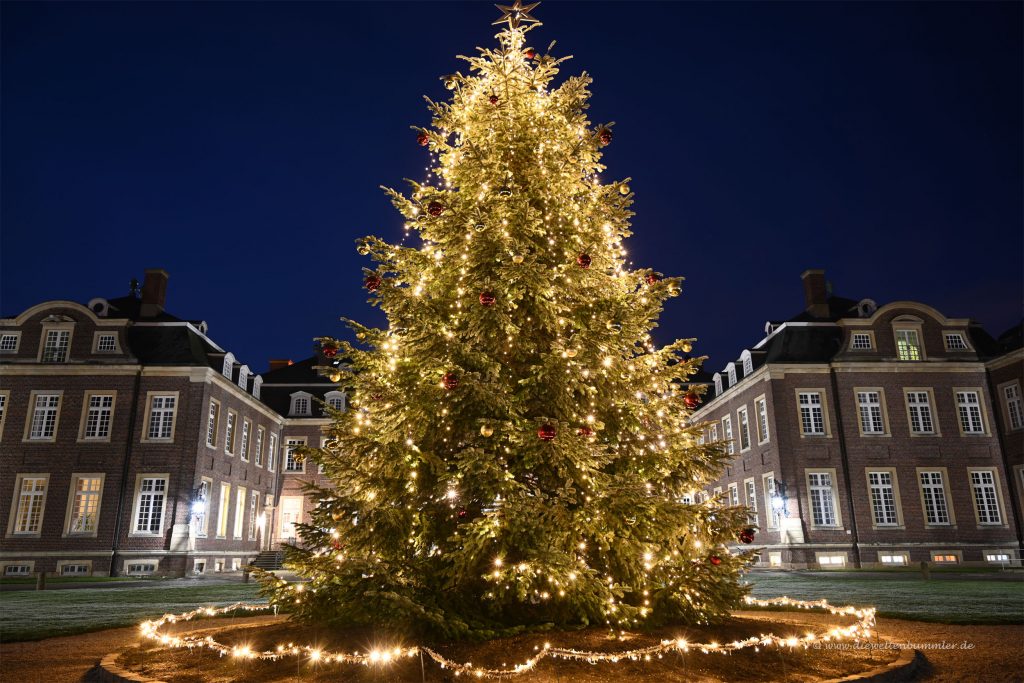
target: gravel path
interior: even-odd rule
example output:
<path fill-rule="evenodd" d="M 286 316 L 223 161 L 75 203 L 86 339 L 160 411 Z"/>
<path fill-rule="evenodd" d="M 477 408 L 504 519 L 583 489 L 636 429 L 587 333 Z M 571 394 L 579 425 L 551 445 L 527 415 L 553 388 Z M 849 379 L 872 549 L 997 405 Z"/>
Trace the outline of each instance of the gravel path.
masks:
<path fill-rule="evenodd" d="M 929 663 L 921 680 L 948 682 L 973 681 L 1024 681 L 1024 625 L 975 626 L 948 625 L 880 618 L 877 629 L 882 636 L 902 643 L 909 642 L 923 650 Z M 76 636 L 53 638 L 41 641 L 0 645 L 0 681 L 16 683 L 79 681 L 105 654 L 138 643 L 138 631 L 134 628 L 123 628 Z M 773 614 L 773 621 L 806 620 L 819 615 L 781 612 Z M 958 649 L 933 649 L 955 644 Z M 968 649 L 960 649 L 963 642 L 974 646 Z M 752 612 L 762 617 L 765 612 Z"/>

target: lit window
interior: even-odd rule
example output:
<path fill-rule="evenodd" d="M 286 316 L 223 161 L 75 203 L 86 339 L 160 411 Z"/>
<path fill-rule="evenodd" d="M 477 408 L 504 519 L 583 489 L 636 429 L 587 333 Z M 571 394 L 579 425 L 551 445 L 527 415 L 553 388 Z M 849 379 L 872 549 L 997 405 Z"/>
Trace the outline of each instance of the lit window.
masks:
<path fill-rule="evenodd" d="M 67 360 L 70 337 L 70 330 L 47 330 L 45 338 L 41 360 L 43 362 L 64 362 Z"/>
<path fill-rule="evenodd" d="M 237 540 L 242 538 L 243 532 L 243 525 L 245 517 L 246 495 L 246 487 L 238 487 L 236 490 L 236 497 L 235 514 L 233 532 L 233 538 Z"/>
<path fill-rule="evenodd" d="M 899 360 L 908 361 L 918 361 L 922 360 L 922 355 L 917 330 L 909 329 L 896 329 L 897 351 Z"/>
<path fill-rule="evenodd" d="M 196 499 L 193 503 L 192 514 L 197 537 L 206 537 L 208 532 L 208 516 L 212 482 L 208 480 L 202 480 L 199 486 Z"/>
<path fill-rule="evenodd" d="M 44 501 L 47 485 L 47 477 L 23 477 L 20 482 L 16 515 L 13 530 L 13 534 L 36 534 L 40 533 Z"/>
<path fill-rule="evenodd" d="M 845 566 L 846 562 L 846 554 L 829 554 L 827 555 L 819 555 L 817 559 L 820 566 Z"/>
<path fill-rule="evenodd" d="M 822 399 L 820 392 L 800 392 L 798 397 L 800 411 L 801 427 L 803 435 L 825 435 Z"/>
<path fill-rule="evenodd" d="M 260 497 L 259 491 L 252 491 L 250 497 L 249 520 L 248 540 L 256 540 L 257 532 L 257 514 Z"/>
<path fill-rule="evenodd" d="M 904 566 L 907 564 L 907 556 L 904 554 L 880 554 L 879 557 L 880 561 L 883 565 Z"/>
<path fill-rule="evenodd" d="M 983 434 L 985 430 L 982 418 L 980 401 L 978 392 L 972 391 L 961 391 L 956 393 L 957 409 L 962 432 L 966 434 Z"/>
<path fill-rule="evenodd" d="M 98 477 L 78 477 L 76 481 L 71 509 L 71 514 L 68 532 L 72 534 L 95 534 L 98 527 L 98 521 L 100 498 L 102 491 L 102 479 Z"/>
<path fill-rule="evenodd" d="M 135 533 L 159 534 L 162 530 L 162 521 L 167 482 L 165 478 L 153 477 L 143 477 L 141 481 L 136 507 L 136 520 L 134 528 Z"/>
<path fill-rule="evenodd" d="M 301 439 L 289 439 L 286 441 L 285 456 L 285 472 L 304 472 L 304 460 L 297 458 L 295 451 L 299 447 L 305 444 L 305 441 Z"/>
<path fill-rule="evenodd" d="M 1009 553 L 985 553 L 985 558 L 986 562 L 995 563 L 1009 563 L 1010 559 Z"/>
<path fill-rule="evenodd" d="M 114 395 L 90 395 L 88 399 L 87 412 L 84 433 L 84 439 L 105 439 L 109 438 L 114 399 Z"/>
<path fill-rule="evenodd" d="M 932 553 L 932 561 L 937 564 L 959 564 L 959 559 L 958 555 L 949 553 Z"/>
<path fill-rule="evenodd" d="M 220 490 L 220 495 L 218 509 L 217 532 L 217 537 L 221 538 L 225 538 L 227 534 L 230 496 L 230 484 L 226 483 L 221 483 Z"/>

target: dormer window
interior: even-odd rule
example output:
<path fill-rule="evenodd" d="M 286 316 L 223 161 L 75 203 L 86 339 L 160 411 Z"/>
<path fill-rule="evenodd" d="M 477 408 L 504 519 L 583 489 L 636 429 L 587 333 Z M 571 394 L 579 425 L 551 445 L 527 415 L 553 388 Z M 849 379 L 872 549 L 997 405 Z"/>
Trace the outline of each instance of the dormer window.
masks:
<path fill-rule="evenodd" d="M 969 348 L 962 333 L 956 332 L 945 332 L 943 336 L 945 345 L 947 351 L 968 351 Z"/>
<path fill-rule="evenodd" d="M 242 365 L 239 371 L 238 381 L 238 385 L 244 392 L 247 388 L 247 385 L 250 372 L 248 366 Z"/>
<path fill-rule="evenodd" d="M 311 394 L 304 392 L 297 392 L 291 395 L 291 399 L 289 412 L 289 416 L 311 416 Z"/>
<path fill-rule="evenodd" d="M 715 373 L 713 377 L 716 397 L 723 393 L 723 387 L 722 378 L 719 373 Z"/>
<path fill-rule="evenodd" d="M 897 329 L 896 332 L 897 354 L 900 361 L 920 361 L 923 357 L 917 329 Z"/>
<path fill-rule="evenodd" d="M 230 352 L 225 355 L 223 362 L 222 373 L 228 380 L 231 380 L 233 375 L 233 367 L 235 363 L 235 357 Z"/>
<path fill-rule="evenodd" d="M 71 329 L 67 328 L 55 329 L 44 328 L 43 333 L 43 341 L 40 360 L 42 362 L 67 362 L 71 335 Z"/>
<path fill-rule="evenodd" d="M 853 332 L 851 335 L 850 349 L 854 351 L 867 351 L 873 349 L 873 343 L 872 334 L 869 332 Z"/>
<path fill-rule="evenodd" d="M 346 411 L 346 395 L 344 392 L 336 391 L 332 391 L 325 394 L 325 402 L 327 405 L 335 410 L 342 411 Z"/>
<path fill-rule="evenodd" d="M 258 375 L 255 375 L 253 381 L 252 395 L 255 399 L 260 399 L 261 390 L 261 386 L 263 382 L 262 377 Z"/>
<path fill-rule="evenodd" d="M 750 376 L 753 372 L 752 356 L 749 350 L 745 350 L 741 355 L 743 378 Z"/>
<path fill-rule="evenodd" d="M 96 332 L 94 340 L 94 353 L 117 353 L 120 351 L 118 341 L 118 335 L 114 332 Z"/>
<path fill-rule="evenodd" d="M 731 387 L 736 384 L 737 380 L 736 368 L 735 363 L 730 363 L 726 366 L 726 370 L 728 379 L 728 386 Z"/>
<path fill-rule="evenodd" d="M 19 346 L 21 332 L 12 332 L 0 334 L 0 352 L 5 353 L 17 353 Z"/>

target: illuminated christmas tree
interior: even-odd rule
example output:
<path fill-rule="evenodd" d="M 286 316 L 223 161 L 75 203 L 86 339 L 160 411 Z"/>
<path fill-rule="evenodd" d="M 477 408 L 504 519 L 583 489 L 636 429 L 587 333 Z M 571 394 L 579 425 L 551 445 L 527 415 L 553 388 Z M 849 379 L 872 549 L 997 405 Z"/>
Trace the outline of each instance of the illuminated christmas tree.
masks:
<path fill-rule="evenodd" d="M 378 263 L 363 282 L 388 318 L 388 330 L 370 329 L 351 322 L 357 343 L 318 339 L 325 357 L 345 360 L 343 381 L 355 390 L 348 412 L 336 413 L 326 447 L 299 452 L 322 467 L 335 487 L 309 490 L 315 506 L 311 525 L 299 525 L 300 543 L 287 551 L 287 563 L 310 581 L 294 584 L 263 574 L 264 592 L 300 619 L 335 624 L 365 623 L 442 637 L 488 636 L 533 626 L 594 624 L 633 628 L 673 622 L 706 623 L 733 608 L 745 592 L 737 580 L 746 558 L 726 548 L 744 534 L 746 510 L 691 498 L 723 468 L 723 445 L 702 442 L 700 427 L 687 425 L 688 414 L 699 399 L 686 383 L 700 359 L 687 359 L 692 339 L 656 348 L 651 335 L 666 298 L 680 294 L 680 279 L 629 268 L 622 240 L 630 234 L 632 193 L 626 181 L 602 181 L 601 149 L 612 141 L 612 125 L 593 125 L 585 116 L 591 80 L 585 73 L 553 86 L 563 60 L 528 45 L 533 6 L 506 7 L 497 47 L 467 58 L 469 71 L 444 77 L 452 99 L 429 105 L 434 120 L 415 136 L 435 160 L 431 175 L 407 194 L 386 190 L 420 246 L 394 246 L 371 236 L 358 247 Z"/>

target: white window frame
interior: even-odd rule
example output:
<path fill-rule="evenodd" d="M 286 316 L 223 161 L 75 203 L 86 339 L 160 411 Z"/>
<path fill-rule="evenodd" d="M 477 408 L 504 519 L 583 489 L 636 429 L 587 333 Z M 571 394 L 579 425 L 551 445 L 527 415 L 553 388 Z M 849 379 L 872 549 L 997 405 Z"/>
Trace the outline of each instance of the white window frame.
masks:
<path fill-rule="evenodd" d="M 141 441 L 145 443 L 149 442 L 158 443 L 173 443 L 177 424 L 177 413 L 180 406 L 180 391 L 148 391 L 146 401 L 146 410 Z M 173 407 L 171 411 L 171 426 L 169 436 L 150 436 L 151 428 L 155 410 L 160 410 L 162 415 L 166 413 L 167 407 L 154 408 L 155 399 L 167 399 L 173 397 Z"/>
<path fill-rule="evenodd" d="M 854 387 L 854 396 L 857 409 L 858 425 L 860 436 L 865 437 L 890 436 L 884 388 L 880 387 Z"/>
<path fill-rule="evenodd" d="M 117 404 L 117 392 L 113 390 L 108 391 L 93 390 L 84 392 L 82 413 L 78 438 L 79 442 L 110 442 L 113 429 L 114 417 Z M 97 434 L 89 436 L 90 419 L 95 410 L 97 417 L 96 422 Z M 110 406 L 96 406 L 92 405 L 93 399 L 110 398 Z M 99 427 L 102 423 L 102 417 L 106 412 L 106 434 L 99 434 Z"/>
<path fill-rule="evenodd" d="M 251 421 L 243 418 L 240 440 L 239 453 L 240 460 L 243 462 L 249 462 L 249 446 L 251 427 Z"/>
<path fill-rule="evenodd" d="M 737 409 L 737 424 L 739 429 L 740 447 L 740 452 L 744 453 L 748 451 L 752 448 L 752 441 L 750 431 L 750 423 L 748 407 L 745 405 Z"/>
<path fill-rule="evenodd" d="M 253 461 L 255 466 L 261 468 L 263 467 L 263 447 L 265 439 L 266 430 L 263 426 L 257 425 L 254 446 L 254 452 Z"/>
<path fill-rule="evenodd" d="M 250 368 L 246 365 L 242 365 L 239 370 L 239 375 L 237 383 L 238 385 L 243 391 L 247 391 L 247 386 L 249 377 L 251 373 Z"/>
<path fill-rule="evenodd" d="M 984 400 L 984 394 L 980 387 L 953 387 L 954 403 L 957 411 L 957 422 L 961 436 L 986 436 L 990 435 Z M 976 403 L 964 399 L 970 395 L 974 396 Z M 976 407 L 977 416 L 974 415 L 973 407 Z M 974 429 L 975 425 L 976 416 L 978 429 Z M 965 424 L 966 417 L 970 424 Z"/>
<path fill-rule="evenodd" d="M 737 384 L 737 378 L 736 367 L 734 362 L 730 362 L 726 367 L 726 372 L 728 380 L 728 387 L 731 388 Z"/>
<path fill-rule="evenodd" d="M 51 324 L 45 324 L 42 328 L 39 351 L 37 359 L 39 363 L 67 363 L 70 357 L 70 351 L 74 333 L 74 323 L 53 323 Z M 51 332 L 58 335 L 66 333 L 67 337 L 65 344 L 59 344 L 55 347 L 59 350 L 63 347 L 63 357 L 59 358 L 49 358 L 47 344 L 50 338 Z"/>
<path fill-rule="evenodd" d="M 738 484 L 734 482 L 728 485 L 729 501 L 729 505 L 734 507 L 740 505 L 739 491 Z"/>
<path fill-rule="evenodd" d="M 159 558 L 133 558 L 124 560 L 123 565 L 122 575 L 127 576 L 148 576 L 156 574 L 159 570 L 159 566 L 160 562 Z M 151 570 L 133 569 L 130 568 L 134 567 L 138 568 L 152 566 Z"/>
<path fill-rule="evenodd" d="M 947 352 L 968 352 L 972 351 L 965 334 L 958 331 L 947 331 L 943 330 L 943 339 L 944 347 Z M 958 340 L 958 343 L 950 344 L 951 340 Z"/>
<path fill-rule="evenodd" d="M 33 390 L 30 394 L 23 441 L 36 443 L 49 442 L 55 442 L 58 433 L 63 396 L 63 390 Z M 33 436 L 38 411 L 50 411 L 53 410 L 53 422 L 51 430 L 48 434 L 40 430 L 40 436 Z M 39 400 L 44 397 L 51 399 L 56 396 L 55 405 L 38 406 Z M 47 418 L 42 416 L 42 427 L 46 424 Z M 46 403 L 52 403 L 49 399 Z"/>
<path fill-rule="evenodd" d="M 8 406 L 10 402 L 10 390 L 0 390 L 0 440 L 2 440 L 8 410 Z"/>
<path fill-rule="evenodd" d="M 312 394 L 302 391 L 290 394 L 289 417 L 312 417 Z M 306 409 L 302 412 L 298 410 L 300 405 Z"/>
<path fill-rule="evenodd" d="M 103 330 L 94 332 L 93 346 L 92 350 L 94 354 L 120 354 L 121 350 L 118 333 L 115 331 Z M 113 348 L 105 349 L 101 348 L 101 343 L 106 338 L 112 338 L 113 342 Z"/>
<path fill-rule="evenodd" d="M 248 536 L 247 537 L 249 541 L 253 541 L 257 540 L 258 521 L 258 509 L 261 496 L 259 491 L 251 490 L 249 500 L 249 512 L 248 516 L 249 522 Z"/>
<path fill-rule="evenodd" d="M 170 475 L 166 473 L 137 473 L 133 499 L 132 520 L 129 536 L 140 537 L 159 537 L 163 535 L 167 525 L 167 506 L 170 489 Z M 159 530 L 155 531 L 147 530 L 139 530 L 144 495 L 162 493 L 159 508 Z M 163 481 L 163 491 L 142 491 L 146 481 L 159 481 Z M 151 523 L 146 526 L 152 527 Z M 154 505 L 153 510 L 157 509 Z"/>
<path fill-rule="evenodd" d="M 920 496 L 923 523 L 926 528 L 947 528 L 956 526 L 955 516 L 949 484 L 949 478 L 947 468 L 943 467 L 916 467 L 917 482 Z M 935 521 L 929 521 L 929 507 L 935 512 L 934 517 Z M 946 521 L 941 521 L 941 512 L 945 512 Z"/>
<path fill-rule="evenodd" d="M 56 570 L 57 576 L 92 576 L 92 560 L 58 560 Z M 72 572 L 64 571 L 69 567 L 85 567 L 85 572 L 78 571 Z"/>
<path fill-rule="evenodd" d="M 329 406 L 341 412 L 345 412 L 347 405 L 347 396 L 345 392 L 336 390 L 328 392 L 324 395 L 324 402 Z M 332 401 L 340 401 L 340 406 L 336 406 L 332 405 Z"/>
<path fill-rule="evenodd" d="M 938 415 L 935 409 L 934 390 L 929 387 L 904 387 L 904 397 L 910 437 L 924 437 L 941 436 L 940 426 L 938 420 Z M 920 425 L 924 426 L 923 414 L 925 409 L 932 426 L 932 431 L 916 431 L 914 427 L 915 407 Z M 923 404 L 920 400 L 923 393 L 926 400 Z"/>
<path fill-rule="evenodd" d="M 744 484 L 745 504 L 749 511 L 748 516 L 748 522 L 754 525 L 758 525 L 758 509 L 756 489 L 756 483 L 753 477 L 744 479 Z"/>
<path fill-rule="evenodd" d="M 74 472 L 71 476 L 64 526 L 63 537 L 90 538 L 97 537 L 102 510 L 103 494 L 105 482 L 105 473 L 100 472 L 90 473 L 82 473 Z M 78 483 L 83 480 L 99 480 L 98 490 L 89 490 L 84 492 L 82 498 L 95 498 L 95 506 L 93 528 L 80 531 L 74 529 L 79 498 Z"/>
<path fill-rule="evenodd" d="M 904 362 L 917 362 L 924 361 L 926 357 L 922 340 L 922 326 L 918 323 L 897 323 L 893 328 L 897 360 Z M 913 335 L 913 341 L 910 340 Z"/>
<path fill-rule="evenodd" d="M 19 560 L 15 561 L 0 562 L 0 575 L 7 577 L 24 577 L 31 576 L 34 572 L 34 560 Z"/>
<path fill-rule="evenodd" d="M 873 529 L 900 529 L 904 528 L 900 491 L 897 472 L 895 468 L 877 467 L 865 468 L 865 474 Z M 891 503 L 891 518 L 880 519 L 879 512 L 885 513 Z"/>
<path fill-rule="evenodd" d="M 50 473 L 17 473 L 15 478 L 7 532 L 7 538 L 40 538 L 45 520 L 46 502 L 49 491 Z M 38 505 L 38 514 L 35 525 L 21 530 L 23 494 L 27 494 L 27 499 L 30 506 Z M 42 481 L 42 490 L 22 491 L 25 480 Z M 30 507 L 25 513 L 31 521 L 32 511 Z"/>
<path fill-rule="evenodd" d="M 214 482 L 212 478 L 203 476 L 200 480 L 198 488 L 199 494 L 199 500 L 193 501 L 193 505 L 201 501 L 200 510 L 199 512 L 192 511 L 192 520 L 196 537 L 201 538 L 208 538 L 208 531 Z"/>
<path fill-rule="evenodd" d="M 5 331 L 0 334 L 0 354 L 15 354 L 20 350 L 21 331 Z M 8 339 L 13 339 L 13 345 L 8 348 L 3 348 L 2 342 Z"/>
<path fill-rule="evenodd" d="M 755 398 L 754 404 L 757 423 L 758 445 L 762 445 L 770 441 L 770 431 L 768 423 L 767 403 L 765 394 Z"/>
<path fill-rule="evenodd" d="M 715 373 L 713 377 L 713 381 L 715 389 L 715 395 L 719 396 L 723 394 L 723 387 L 722 378 L 720 373 Z"/>
<path fill-rule="evenodd" d="M 999 385 L 998 390 L 1002 401 L 1007 431 L 1015 431 L 1024 429 L 1024 399 L 1022 399 L 1021 386 L 1018 380 L 1010 381 Z"/>
<path fill-rule="evenodd" d="M 846 552 L 816 552 L 815 555 L 816 562 L 821 569 L 839 568 L 843 568 L 847 566 L 848 557 Z"/>
<path fill-rule="evenodd" d="M 743 378 L 750 376 L 753 372 L 752 356 L 749 350 L 745 350 L 741 355 L 741 362 Z"/>
<path fill-rule="evenodd" d="M 807 489 L 808 517 L 809 526 L 813 529 L 843 529 L 836 472 L 836 468 L 808 468 L 804 470 Z M 822 496 L 827 490 L 830 495 L 829 502 L 834 519 L 832 523 L 828 523 L 824 504 L 825 500 Z M 819 493 L 818 497 L 822 504 L 822 523 L 815 521 L 815 492 Z M 821 484 L 821 476 L 828 476 L 828 485 Z"/>
<path fill-rule="evenodd" d="M 272 473 L 275 472 L 278 452 L 278 435 L 272 432 L 269 434 L 267 456 L 267 471 Z"/>
<path fill-rule="evenodd" d="M 830 426 L 827 406 L 826 391 L 822 388 L 796 388 L 795 391 L 797 407 L 797 415 L 801 438 L 831 438 Z M 820 412 L 821 430 L 807 431 L 806 427 L 809 421 L 811 427 L 815 427 L 814 413 L 816 407 Z M 802 397 L 808 396 L 806 404 Z M 809 417 L 805 420 L 805 409 Z M 816 395 L 817 402 L 813 401 Z"/>
<path fill-rule="evenodd" d="M 723 438 L 727 443 L 727 453 L 731 455 L 735 454 L 735 445 L 731 419 L 731 415 L 726 415 L 721 418 L 721 420 L 723 431 Z"/>
<path fill-rule="evenodd" d="M 909 553 L 905 551 L 878 551 L 878 564 L 882 566 L 909 566 Z"/>
<path fill-rule="evenodd" d="M 864 331 L 858 330 L 856 331 L 851 331 L 850 340 L 848 350 L 852 352 L 861 352 L 872 351 L 875 349 L 874 336 L 872 331 Z M 862 340 L 866 340 L 866 346 L 857 343 Z"/>
<path fill-rule="evenodd" d="M 261 389 L 263 382 L 263 378 L 259 375 L 255 375 L 253 381 L 252 396 L 257 399 L 261 399 Z"/>
<path fill-rule="evenodd" d="M 998 469 L 993 467 L 980 467 L 976 468 L 967 468 L 972 503 L 978 528 L 1002 527 L 1006 525 L 1005 506 L 1002 499 L 1002 493 L 999 478 Z M 982 486 L 986 489 L 991 489 L 990 495 L 985 496 L 986 507 L 994 503 L 996 519 L 991 518 L 991 510 L 983 510 L 979 500 L 979 490 Z M 979 481 L 987 478 L 989 481 Z"/>
<path fill-rule="evenodd" d="M 236 411 L 228 409 L 226 419 L 226 426 L 224 452 L 230 456 L 234 456 L 234 442 L 237 435 L 237 427 L 238 415 Z"/>
<path fill-rule="evenodd" d="M 284 449 L 283 472 L 287 474 L 304 474 L 306 471 L 305 467 L 306 463 L 305 459 L 299 461 L 295 460 L 292 456 L 293 451 L 297 448 L 307 444 L 307 437 L 286 437 L 284 440 Z M 289 460 L 294 463 L 302 467 L 300 470 L 293 467 L 289 467 Z"/>
<path fill-rule="evenodd" d="M 207 414 L 206 429 L 206 437 L 205 441 L 207 448 L 216 449 L 219 430 L 219 423 L 221 412 L 221 402 L 211 397 Z"/>
<path fill-rule="evenodd" d="M 764 495 L 765 505 L 764 504 L 765 512 L 766 525 L 769 530 L 774 530 L 778 528 L 778 520 L 779 516 L 774 509 L 773 499 L 777 490 L 775 476 L 773 471 L 766 473 L 762 474 L 762 490 Z"/>
<path fill-rule="evenodd" d="M 222 375 L 231 381 L 233 376 L 233 367 L 236 361 L 234 356 L 231 352 L 227 352 L 224 357 L 222 367 Z"/>

